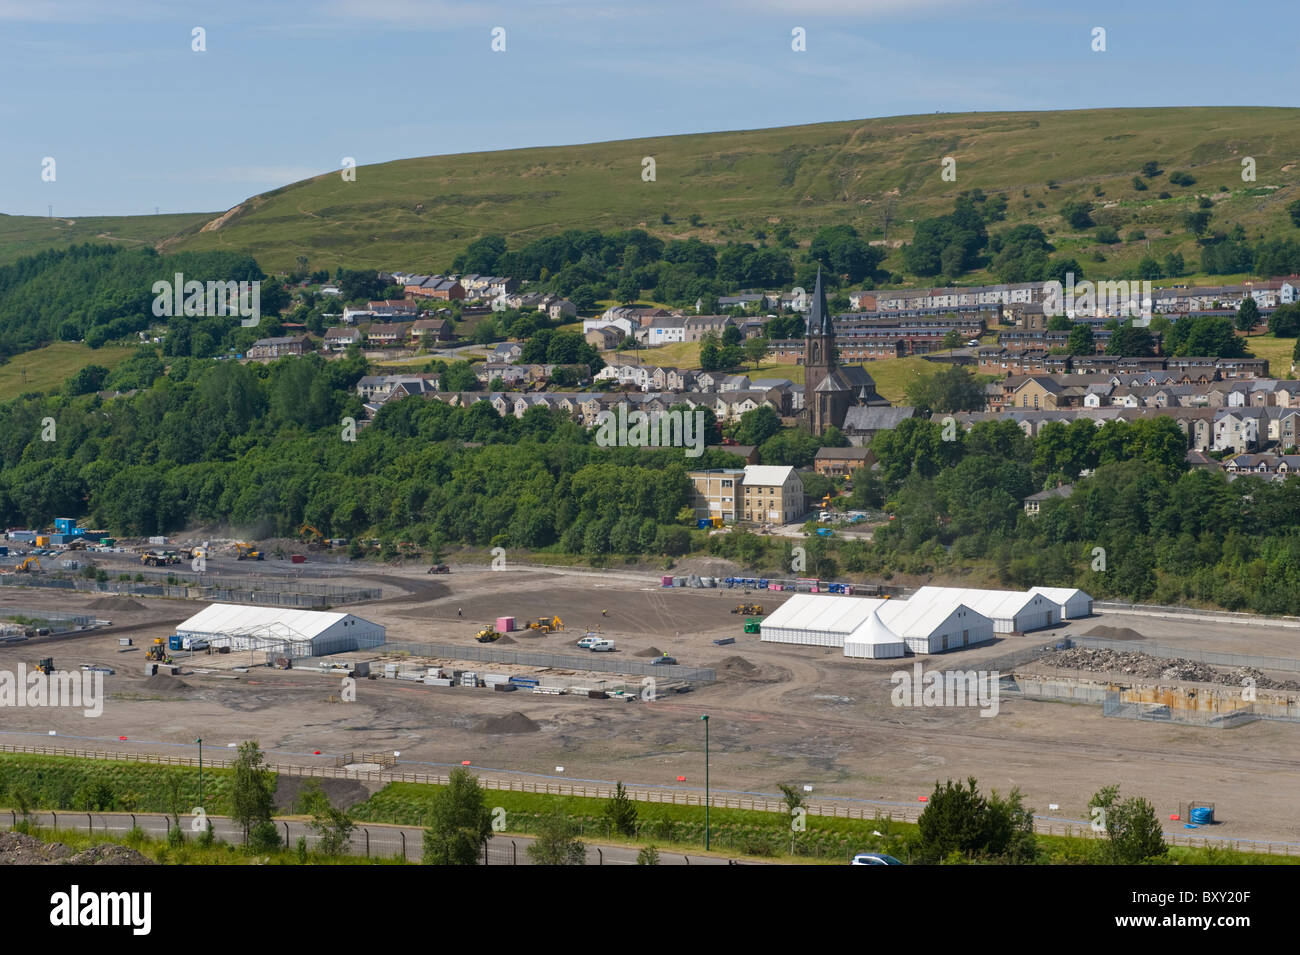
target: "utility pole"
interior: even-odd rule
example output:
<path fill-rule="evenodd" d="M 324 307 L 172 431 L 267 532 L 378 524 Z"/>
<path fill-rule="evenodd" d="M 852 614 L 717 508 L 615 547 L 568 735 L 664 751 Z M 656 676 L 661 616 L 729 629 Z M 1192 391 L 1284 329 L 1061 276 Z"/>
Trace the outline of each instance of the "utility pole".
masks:
<path fill-rule="evenodd" d="M 710 844 L 710 825 L 709 814 L 710 794 L 709 771 L 709 717 L 707 714 L 700 717 L 705 726 L 706 759 L 705 776 L 705 849 L 709 852 Z"/>

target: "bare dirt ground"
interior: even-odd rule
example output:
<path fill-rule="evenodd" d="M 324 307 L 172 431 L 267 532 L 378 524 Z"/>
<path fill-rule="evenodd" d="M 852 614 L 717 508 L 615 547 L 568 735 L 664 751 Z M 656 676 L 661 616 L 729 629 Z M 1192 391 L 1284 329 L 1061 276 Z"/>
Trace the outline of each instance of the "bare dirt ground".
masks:
<path fill-rule="evenodd" d="M 92 608 L 96 616 L 114 621 L 114 631 L 0 646 L 0 670 L 52 654 L 60 670 L 94 662 L 114 666 L 103 717 L 86 719 L 79 710 L 14 708 L 0 711 L 0 742 L 194 754 L 196 735 L 214 755 L 242 739 L 255 738 L 279 761 L 300 763 L 348 752 L 399 751 L 402 765 L 414 770 L 461 764 L 571 779 L 620 780 L 637 785 L 703 787 L 703 714 L 710 714 L 711 782 L 716 790 L 774 793 L 778 781 L 813 785 L 816 798 L 842 797 L 915 805 L 938 781 L 976 776 L 983 790 L 1020 788 L 1036 811 L 1059 818 L 1086 819 L 1088 797 L 1105 784 L 1149 798 L 1165 819 L 1184 801 L 1213 801 L 1221 824 L 1197 834 L 1300 842 L 1300 725 L 1262 722 L 1227 730 L 1104 719 L 1099 706 L 1003 700 L 996 717 L 981 717 L 978 709 L 893 707 L 890 674 L 917 661 L 849 661 L 836 650 L 760 643 L 729 610 L 743 599 L 761 602 L 769 613 L 788 595 L 720 590 L 664 590 L 647 574 L 455 567 L 449 576 L 426 576 L 424 564 L 400 568 L 297 565 L 307 579 L 329 570 L 331 583 L 352 580 L 384 585 L 384 599 L 342 608 L 387 626 L 389 640 L 472 644 L 475 631 L 503 615 L 525 620 L 558 613 L 568 630 L 548 636 L 510 635 L 517 647 L 575 653 L 572 643 L 587 629 L 600 629 L 631 660 L 652 647 L 672 654 L 684 665 L 717 667 L 718 682 L 636 703 L 426 686 L 382 679 L 357 681 L 356 702 L 341 702 L 339 679 L 312 672 L 217 668 L 203 654 L 186 661 L 183 676 L 144 678 L 142 650 L 119 652 L 117 637 L 130 634 L 139 648 L 203 604 L 132 598 L 141 609 Z M 1128 628 L 1162 643 L 1282 657 L 1300 657 L 1300 630 L 1108 614 L 924 661 L 926 668 L 976 669 L 1010 650 L 1047 643 L 1103 625 Z M 0 605 L 78 612 L 92 602 L 117 598 L 5 587 Z M 232 561 L 221 573 L 272 573 L 288 568 Z M 484 672 L 504 669 L 491 664 L 461 664 Z M 735 636 L 736 644 L 717 648 L 711 640 Z"/>

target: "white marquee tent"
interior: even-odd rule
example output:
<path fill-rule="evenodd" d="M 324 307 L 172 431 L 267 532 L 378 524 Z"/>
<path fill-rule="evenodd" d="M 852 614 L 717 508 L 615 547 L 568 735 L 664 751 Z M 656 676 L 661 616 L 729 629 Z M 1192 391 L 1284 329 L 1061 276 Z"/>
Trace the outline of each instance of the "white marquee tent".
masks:
<path fill-rule="evenodd" d="M 1061 621 L 1061 608 L 1044 594 L 1020 591 L 986 590 L 927 586 L 921 588 L 909 598 L 910 602 L 948 606 L 959 603 L 992 620 L 994 633 L 1026 632 L 1051 626 Z"/>
<path fill-rule="evenodd" d="M 879 609 L 873 609 L 866 621 L 855 630 L 844 642 L 844 656 L 852 658 L 877 659 L 902 657 L 906 654 L 907 644 L 903 637 L 891 630 L 881 619 Z"/>
<path fill-rule="evenodd" d="M 825 595 L 795 594 L 761 622 L 761 641 L 830 647 L 843 647 L 847 637 L 868 621 L 873 611 L 889 600 Z"/>
<path fill-rule="evenodd" d="M 1060 608 L 1063 619 L 1076 619 L 1090 616 L 1093 611 L 1093 598 L 1085 592 L 1078 589 L 1068 588 L 1035 587 L 1030 590 L 1030 594 L 1040 594 L 1046 597 Z"/>
<path fill-rule="evenodd" d="M 227 645 L 234 649 L 265 650 L 290 656 L 316 656 L 369 648 L 384 645 L 386 632 L 384 627 L 350 614 L 247 605 L 213 604 L 178 625 L 175 631 L 178 635 L 204 638 L 215 646 Z"/>
<path fill-rule="evenodd" d="M 893 631 L 901 635 L 910 651 L 915 654 L 936 653 L 989 641 L 994 638 L 993 621 L 964 604 L 951 601 L 922 601 L 915 598 L 904 601 L 891 601 L 880 612 L 881 617 Z"/>

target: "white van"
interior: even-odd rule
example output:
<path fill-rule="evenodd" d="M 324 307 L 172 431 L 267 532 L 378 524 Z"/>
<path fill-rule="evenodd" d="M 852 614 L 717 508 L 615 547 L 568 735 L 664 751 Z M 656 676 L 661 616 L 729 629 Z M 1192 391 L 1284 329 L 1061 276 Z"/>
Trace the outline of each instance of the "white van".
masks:
<path fill-rule="evenodd" d="M 615 645 L 612 641 L 601 639 L 592 642 L 588 648 L 591 652 L 611 652 L 615 650 Z"/>

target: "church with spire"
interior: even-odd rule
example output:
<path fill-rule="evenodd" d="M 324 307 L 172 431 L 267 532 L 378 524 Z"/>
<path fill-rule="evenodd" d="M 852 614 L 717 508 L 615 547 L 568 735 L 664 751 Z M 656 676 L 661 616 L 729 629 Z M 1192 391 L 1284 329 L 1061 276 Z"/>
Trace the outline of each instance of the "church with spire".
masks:
<path fill-rule="evenodd" d="M 805 377 L 804 385 L 806 422 L 813 434 L 822 435 L 831 425 L 842 430 L 849 407 L 857 406 L 889 406 L 889 401 L 878 394 L 872 378 L 863 367 L 841 367 L 837 364 L 834 326 L 831 313 L 827 303 L 819 269 L 807 324 L 804 355 Z"/>

